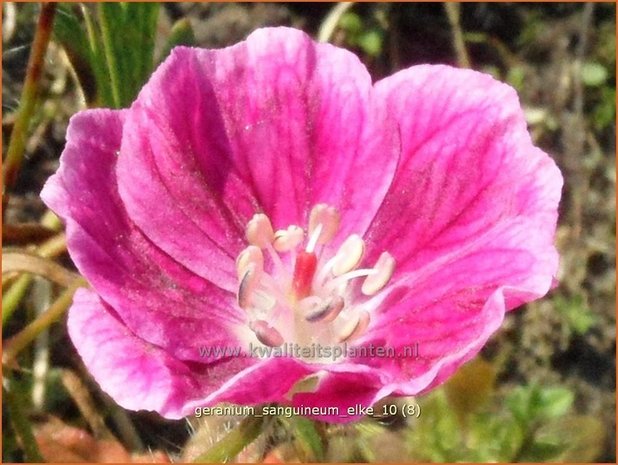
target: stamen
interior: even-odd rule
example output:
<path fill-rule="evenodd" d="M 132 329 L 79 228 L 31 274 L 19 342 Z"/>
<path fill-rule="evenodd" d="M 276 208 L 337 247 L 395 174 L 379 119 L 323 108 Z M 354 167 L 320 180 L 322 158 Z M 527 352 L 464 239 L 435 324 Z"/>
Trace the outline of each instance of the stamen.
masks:
<path fill-rule="evenodd" d="M 344 299 L 340 296 L 335 296 L 326 303 L 325 305 L 323 304 L 316 309 L 310 312 L 305 318 L 308 322 L 332 322 L 340 313 L 344 307 Z"/>
<path fill-rule="evenodd" d="M 258 340 L 265 345 L 272 347 L 277 347 L 282 345 L 284 341 L 283 337 L 279 331 L 272 327 L 268 325 L 267 321 L 261 320 L 255 320 L 249 324 L 249 328 L 255 333 Z"/>
<path fill-rule="evenodd" d="M 377 273 L 376 269 L 367 269 L 363 268 L 350 271 L 327 282 L 325 288 L 330 291 L 337 289 L 343 285 L 347 285 L 347 282 L 353 279 L 362 277 L 366 277 Z"/>
<path fill-rule="evenodd" d="M 336 237 L 340 224 L 340 215 L 336 209 L 325 204 L 318 204 L 311 209 L 306 230 L 300 225 L 290 225 L 275 232 L 268 216 L 263 213 L 256 213 L 247 224 L 245 232 L 249 244 L 237 256 L 236 267 L 239 283 L 237 298 L 239 307 L 246 311 L 245 323 L 251 330 L 249 339 L 271 347 L 280 347 L 289 336 L 294 343 L 307 344 L 314 342 L 340 344 L 361 337 L 370 325 L 370 309 L 375 307 L 375 300 L 382 298 L 390 291 L 378 294 L 387 284 L 394 273 L 395 259 L 387 251 L 381 254 L 372 268 L 360 266 L 365 250 L 365 243 L 360 235 L 353 234 L 344 239 L 334 254 L 331 248 L 323 246 Z M 376 297 L 359 298 L 356 289 L 350 291 L 348 283 L 357 278 L 363 295 Z"/>
<path fill-rule="evenodd" d="M 361 311 L 357 317 L 349 321 L 342 329 L 339 333 L 339 341 L 340 343 L 348 341 L 362 335 L 368 326 L 370 321 L 369 313 L 365 311 Z"/>
<path fill-rule="evenodd" d="M 275 308 L 277 304 L 277 300 L 274 296 L 269 293 L 259 289 L 254 292 L 253 297 L 252 303 L 255 308 L 261 310 L 264 315 L 268 315 L 270 320 L 271 315 L 270 312 Z M 258 311 L 256 314 L 260 314 Z"/>
<path fill-rule="evenodd" d="M 259 279 L 261 272 L 257 271 L 256 264 L 254 263 L 250 263 L 247 268 L 239 286 L 238 295 L 238 303 L 241 308 L 245 309 L 249 308 L 252 302 L 252 297 L 259 283 Z"/>
<path fill-rule="evenodd" d="M 285 230 L 279 230 L 275 232 L 273 245 L 274 249 L 280 252 L 286 252 L 296 248 L 304 239 L 304 233 L 301 227 L 295 225 L 291 225 Z"/>
<path fill-rule="evenodd" d="M 250 244 L 257 246 L 262 249 L 272 242 L 274 238 L 273 228 L 269 218 L 265 214 L 259 213 L 254 215 L 252 219 L 248 223 L 246 229 L 246 237 Z"/>
<path fill-rule="evenodd" d="M 392 276 L 393 272 L 394 272 L 395 262 L 394 258 L 387 252 L 383 252 L 378 259 L 373 269 L 375 273 L 368 275 L 361 287 L 361 292 L 366 295 L 374 295 L 386 285 Z"/>
<path fill-rule="evenodd" d="M 312 235 L 313 231 L 321 224 L 323 228 L 317 240 L 317 244 L 324 244 L 330 241 L 335 235 L 338 229 L 340 221 L 340 216 L 337 210 L 333 207 L 323 204 L 316 204 L 310 212 L 309 223 L 309 234 Z"/>
<path fill-rule="evenodd" d="M 317 258 L 315 253 L 303 251 L 300 251 L 296 259 L 292 284 L 293 290 L 297 299 L 301 299 L 308 296 L 311 290 L 313 279 L 317 266 Z"/>
<path fill-rule="evenodd" d="M 236 261 L 236 267 L 239 280 L 244 276 L 246 272 L 248 267 L 251 263 L 255 263 L 255 269 L 258 271 L 263 271 L 264 259 L 261 249 L 258 246 L 250 245 L 241 252 L 238 257 Z"/>
<path fill-rule="evenodd" d="M 268 253 L 274 265 L 276 274 L 282 279 L 286 279 L 287 281 L 288 274 L 284 265 L 281 259 L 278 254 L 275 250 L 272 244 L 268 243 L 265 248 Z"/>
<path fill-rule="evenodd" d="M 364 252 L 364 242 L 360 236 L 353 234 L 348 237 L 341 245 L 334 258 L 334 262 L 332 265 L 333 276 L 339 276 L 352 270 L 359 264 Z"/>
<path fill-rule="evenodd" d="M 313 253 L 317 244 L 317 242 L 321 234 L 323 228 L 323 224 L 319 224 L 316 228 L 310 235 L 306 248 L 306 252 Z"/>

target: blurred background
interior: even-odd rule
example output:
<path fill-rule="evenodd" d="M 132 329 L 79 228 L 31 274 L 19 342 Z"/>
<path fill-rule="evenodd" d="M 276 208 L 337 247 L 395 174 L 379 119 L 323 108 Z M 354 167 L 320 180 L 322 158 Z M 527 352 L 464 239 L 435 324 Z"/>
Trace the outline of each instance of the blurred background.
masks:
<path fill-rule="evenodd" d="M 565 178 L 557 240 L 561 255 L 560 284 L 548 297 L 511 313 L 478 359 L 463 367 L 450 382 L 428 395 L 414 399 L 388 399 L 387 404 L 417 403 L 421 409 L 419 418 L 404 418 L 399 411 L 388 418 L 368 418 L 353 425 L 329 426 L 297 418 L 277 418 L 262 426 L 259 436 L 236 457 L 240 461 L 371 461 L 452 462 L 520 461 L 615 462 L 615 279 L 615 58 L 615 3 L 470 3 L 460 4 L 422 3 L 174 3 L 100 9 L 94 5 L 60 4 L 51 20 L 51 40 L 43 57 L 36 101 L 23 85 L 41 6 L 34 3 L 2 3 L 2 139 L 4 160 L 12 136 L 23 136 L 23 150 L 14 149 L 11 176 L 5 175 L 3 202 L 3 462 L 42 459 L 53 461 L 187 461 L 221 457 L 205 453 L 228 439 L 231 428 L 243 426 L 243 418 L 221 417 L 167 421 L 152 413 L 124 411 L 100 391 L 86 371 L 66 335 L 63 313 L 70 301 L 60 283 L 75 271 L 65 249 L 61 223 L 45 209 L 38 195 L 46 179 L 56 170 L 70 115 L 89 106 L 127 106 L 155 66 L 176 43 L 216 48 L 239 42 L 259 26 L 290 25 L 358 54 L 376 80 L 417 63 L 445 63 L 484 71 L 512 85 L 519 93 L 534 141 L 557 161 Z M 86 54 L 106 16 L 116 29 L 115 50 L 121 58 L 128 48 L 142 51 L 126 60 L 131 71 L 123 81 L 126 92 L 114 99 L 101 57 Z M 63 267 L 45 273 L 61 273 L 53 279 L 6 271 L 18 253 L 35 254 Z M 32 100 L 25 125 L 19 122 L 19 110 Z M 44 320 L 35 333 L 27 333 L 28 323 Z"/>

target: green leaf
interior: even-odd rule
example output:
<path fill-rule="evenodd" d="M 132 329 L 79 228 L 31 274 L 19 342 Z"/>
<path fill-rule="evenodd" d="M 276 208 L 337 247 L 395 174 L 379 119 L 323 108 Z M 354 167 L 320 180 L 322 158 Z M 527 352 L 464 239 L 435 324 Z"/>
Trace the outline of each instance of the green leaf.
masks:
<path fill-rule="evenodd" d="M 362 21 L 357 14 L 352 12 L 348 12 L 341 17 L 339 21 L 339 27 L 354 36 L 360 33 L 363 27 Z"/>
<path fill-rule="evenodd" d="M 20 389 L 19 384 L 7 375 L 3 380 L 3 404 L 6 404 L 6 412 L 8 412 L 11 423 L 16 434 L 19 438 L 20 445 L 24 452 L 25 458 L 27 462 L 42 462 L 43 459 L 33 433 L 31 424 L 26 414 L 27 402 L 27 398 L 26 394 L 28 390 Z"/>
<path fill-rule="evenodd" d="M 152 71 L 154 63 L 154 43 L 159 10 L 159 3 L 127 3 L 101 2 L 96 5 L 96 15 L 91 14 L 94 7 L 83 3 L 80 11 L 76 5 L 63 4 L 60 9 L 54 32 L 56 40 L 63 46 L 75 71 L 89 106 L 101 106 L 117 108 L 126 107 L 132 102 Z M 187 40 L 185 29 L 176 40 Z"/>
<path fill-rule="evenodd" d="M 581 70 L 581 74 L 582 80 L 584 84 L 590 87 L 594 87 L 599 86 L 605 83 L 608 77 L 608 72 L 606 68 L 599 63 L 595 62 L 587 62 L 583 64 Z"/>
<path fill-rule="evenodd" d="M 515 65 L 510 68 L 507 73 L 506 79 L 516 90 L 520 91 L 524 88 L 525 84 L 525 69 L 521 66 Z"/>
<path fill-rule="evenodd" d="M 289 427 L 290 431 L 295 437 L 302 451 L 303 457 L 301 457 L 303 462 L 312 461 L 322 462 L 324 459 L 324 446 L 320 435 L 314 422 L 306 418 L 297 416 L 293 416 L 290 418 L 281 418 L 281 421 Z"/>
<path fill-rule="evenodd" d="M 528 386 L 515 388 L 509 395 L 506 400 L 507 405 L 515 417 L 521 424 L 526 426 L 536 422 L 559 417 L 567 413 L 571 406 L 574 398 L 573 393 L 566 388 L 558 387 L 540 387 L 537 385 L 533 384 Z"/>
<path fill-rule="evenodd" d="M 421 417 L 409 431 L 408 444 L 409 452 L 414 462 L 451 462 L 463 460 L 463 447 L 461 437 L 461 428 L 456 416 L 450 407 L 443 389 L 439 389 L 419 400 L 422 412 Z"/>
<path fill-rule="evenodd" d="M 543 388 L 533 400 L 532 411 L 533 415 L 543 419 L 556 418 L 565 415 L 571 407 L 574 399 L 574 395 L 569 389 L 560 387 L 554 387 L 550 388 Z"/>
<path fill-rule="evenodd" d="M 568 299 L 558 295 L 555 299 L 555 307 L 568 324 L 570 330 L 581 335 L 587 332 L 596 322 L 595 315 L 591 311 L 582 295 L 576 295 Z"/>
<path fill-rule="evenodd" d="M 223 463 L 228 462 L 237 455 L 257 438 L 262 431 L 263 419 L 259 417 L 249 416 L 242 421 L 237 427 L 217 442 L 206 452 L 195 459 L 194 462 L 199 463 Z"/>
<path fill-rule="evenodd" d="M 363 51 L 368 55 L 374 57 L 378 56 L 381 53 L 383 44 L 383 34 L 380 30 L 374 29 L 362 34 L 358 39 L 358 44 Z"/>
<path fill-rule="evenodd" d="M 517 458 L 519 462 L 542 462 L 555 461 L 563 451 L 565 447 L 563 444 L 543 443 L 532 443 L 523 450 L 520 453 Z"/>
<path fill-rule="evenodd" d="M 124 3 L 102 2 L 97 4 L 98 19 L 100 24 L 102 41 L 107 69 L 111 83 L 113 107 L 119 108 L 129 106 L 152 71 L 153 63 L 154 41 L 159 10 L 159 3 Z"/>
<path fill-rule="evenodd" d="M 535 441 L 539 444 L 551 444 L 561 446 L 557 459 L 562 462 L 568 462 L 572 463 L 576 462 L 585 463 L 593 462 L 598 459 L 602 452 L 605 440 L 606 430 L 602 422 L 597 418 L 590 416 L 576 416 L 575 415 L 552 421 L 538 429 L 535 435 Z"/>
<path fill-rule="evenodd" d="M 163 61 L 169 54 L 174 47 L 181 45 L 191 46 L 195 45 L 195 38 L 193 29 L 190 22 L 187 18 L 182 18 L 174 23 L 171 29 L 170 34 L 159 58 L 159 62 Z"/>
<path fill-rule="evenodd" d="M 603 130 L 608 127 L 610 127 L 614 124 L 616 112 L 616 90 L 607 86 L 601 87 L 601 94 L 599 103 L 595 107 L 593 111 L 593 119 L 595 128 L 599 131 Z"/>
<path fill-rule="evenodd" d="M 92 104 L 96 99 L 96 95 L 97 91 L 95 73 L 93 66 L 93 62 L 94 58 L 89 44 L 87 31 L 85 29 L 76 13 L 77 5 L 64 4 L 60 4 L 57 13 L 54 25 L 54 38 L 64 49 L 75 72 L 86 99 L 87 104 Z"/>
<path fill-rule="evenodd" d="M 469 432 L 467 436 L 466 446 L 469 450 L 470 456 L 466 458 L 475 462 L 511 462 L 516 453 L 520 448 L 523 441 L 523 432 L 520 426 L 514 419 L 492 412 L 483 412 L 485 413 L 475 415 L 469 427 Z"/>

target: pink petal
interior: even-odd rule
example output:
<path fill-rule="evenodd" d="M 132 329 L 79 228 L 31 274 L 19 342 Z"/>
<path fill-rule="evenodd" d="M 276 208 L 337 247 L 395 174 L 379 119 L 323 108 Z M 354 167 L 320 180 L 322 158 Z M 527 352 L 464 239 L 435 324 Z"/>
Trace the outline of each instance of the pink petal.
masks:
<path fill-rule="evenodd" d="M 392 185 L 368 235 L 372 246 L 369 256 L 376 256 L 386 248 L 396 257 L 398 275 L 430 267 L 447 266 L 452 259 L 481 249 L 498 234 L 515 235 L 507 232 L 513 226 L 535 232 L 527 237 L 505 239 L 505 249 L 515 248 L 514 253 L 538 257 L 542 263 L 527 281 L 541 296 L 549 287 L 549 282 L 556 271 L 557 255 L 553 243 L 562 178 L 558 169 L 548 156 L 532 145 L 515 90 L 485 74 L 442 66 L 425 66 L 409 68 L 377 83 L 376 90 L 382 116 L 396 118 L 401 136 L 402 156 Z"/>
<path fill-rule="evenodd" d="M 542 296 L 549 290 L 557 270 L 558 255 L 553 244 L 562 178 L 552 159 L 532 145 L 516 94 L 511 88 L 479 73 L 440 66 L 417 66 L 401 72 L 376 84 L 376 91 L 383 100 L 382 114 L 396 118 L 400 126 L 403 153 L 392 186 L 367 236 L 370 241 L 369 260 L 386 248 L 397 260 L 396 270 L 389 288 L 373 299 L 374 319 L 364 342 L 398 349 L 418 343 L 419 358 L 399 357 L 363 361 L 391 375 L 400 394 L 415 394 L 442 381 L 459 366 L 476 354 L 502 321 L 505 311 Z"/>
<path fill-rule="evenodd" d="M 443 288 L 432 290 L 411 290 L 397 303 L 389 303 L 388 308 L 383 308 L 384 313 L 378 317 L 362 345 L 394 349 L 394 356 L 375 358 L 361 357 L 348 361 L 370 365 L 381 373 L 396 393 L 404 395 L 415 395 L 443 381 L 461 365 L 476 355 L 502 323 L 505 312 L 505 294 L 519 295 L 515 289 L 501 288 L 485 297 L 485 289 L 473 288 L 459 290 L 455 284 L 448 292 Z"/>
<path fill-rule="evenodd" d="M 205 343 L 222 346 L 236 344 L 227 327 L 245 317 L 234 307 L 234 296 L 189 272 L 152 244 L 128 218 L 117 192 L 114 168 L 116 163 L 123 122 L 126 113 L 106 110 L 93 110 L 80 113 L 72 118 L 67 135 L 67 142 L 58 172 L 48 180 L 41 195 L 46 204 L 66 220 L 68 249 L 77 267 L 103 299 L 115 309 L 122 320 L 135 334 L 181 358 L 206 361 L 200 357 L 199 347 Z"/>
<path fill-rule="evenodd" d="M 289 404 L 288 393 L 295 383 L 314 373 L 317 368 L 306 364 L 294 358 L 282 357 L 273 357 L 261 360 L 253 359 L 253 365 L 243 370 L 239 370 L 237 374 L 224 382 L 206 396 L 187 404 L 184 409 L 186 415 L 191 414 L 197 407 L 212 406 L 225 402 L 241 405 L 259 405 L 272 402 L 284 404 Z"/>
<path fill-rule="evenodd" d="M 85 364 L 102 389 L 110 395 L 119 405 L 132 410 L 153 410 L 168 418 L 181 418 L 183 407 L 189 399 L 196 398 L 219 384 L 222 377 L 226 378 L 237 369 L 232 363 L 215 365 L 210 371 L 210 377 L 196 376 L 198 371 L 171 357 L 164 351 L 138 338 L 112 314 L 110 308 L 103 303 L 94 292 L 81 288 L 75 295 L 73 305 L 69 312 L 68 325 L 69 334 Z M 209 385 L 204 384 L 205 379 L 209 381 Z"/>
<path fill-rule="evenodd" d="M 398 147 L 386 145 L 382 130 L 371 123 L 371 82 L 365 68 L 353 54 L 326 44 L 316 44 L 303 32 L 282 28 L 256 30 L 245 42 L 223 50 L 177 48 L 146 85 L 127 117 L 118 169 L 120 192 L 130 216 L 151 240 L 192 271 L 227 289 L 227 273 L 233 273 L 232 260 L 244 245 L 243 228 L 255 211 L 265 211 L 278 229 L 293 223 L 306 226 L 308 208 L 319 202 L 327 202 L 346 211 L 346 222 L 340 238 L 353 231 L 364 231 L 390 182 Z"/>
<path fill-rule="evenodd" d="M 69 334 L 88 370 L 104 391 L 123 407 L 132 410 L 153 410 L 167 418 L 176 419 L 193 414 L 197 407 L 213 406 L 223 402 L 230 402 L 242 405 L 256 405 L 268 402 L 287 403 L 286 394 L 295 383 L 314 371 L 295 359 L 289 358 L 275 358 L 260 360 L 248 357 L 230 357 L 211 364 L 183 362 L 172 357 L 165 351 L 137 337 L 115 316 L 113 311 L 91 290 L 81 289 L 76 292 L 73 305 L 69 311 L 68 326 Z"/>
<path fill-rule="evenodd" d="M 300 408 L 308 406 L 319 408 L 321 412 L 326 412 L 325 414 L 315 415 L 307 415 L 318 420 L 334 423 L 343 423 L 357 420 L 366 414 L 365 409 L 372 406 L 376 402 L 392 392 L 392 388 L 384 386 L 377 371 L 372 372 L 340 373 L 330 373 L 323 378 L 315 392 L 299 393 L 293 397 L 293 406 Z M 333 406 L 336 410 L 330 411 Z"/>

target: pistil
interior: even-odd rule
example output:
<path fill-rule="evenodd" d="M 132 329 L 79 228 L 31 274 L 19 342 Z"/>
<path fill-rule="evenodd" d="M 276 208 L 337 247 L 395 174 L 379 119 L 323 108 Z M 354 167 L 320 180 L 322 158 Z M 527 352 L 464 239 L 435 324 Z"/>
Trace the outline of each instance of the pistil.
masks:
<path fill-rule="evenodd" d="M 324 248 L 337 234 L 341 220 L 338 210 L 326 204 L 318 204 L 310 211 L 307 232 L 297 225 L 290 225 L 274 232 L 270 219 L 263 213 L 255 214 L 247 225 L 246 236 L 250 245 L 239 254 L 236 265 L 239 280 L 238 304 L 247 314 L 249 327 L 259 342 L 269 347 L 279 347 L 286 341 L 307 344 L 314 342 L 340 344 L 359 338 L 364 334 L 371 323 L 370 309 L 363 304 L 364 300 L 350 290 L 349 282 L 364 279 L 360 288 L 362 295 L 372 296 L 379 292 L 387 285 L 394 271 L 395 259 L 387 252 L 383 252 L 372 268 L 359 268 L 364 256 L 365 244 L 360 235 L 352 234 L 343 241 L 335 254 L 329 257 Z M 304 249 L 299 247 L 307 239 Z"/>
<path fill-rule="evenodd" d="M 292 285 L 293 292 L 296 299 L 299 300 L 310 295 L 312 287 L 313 278 L 315 274 L 317 266 L 317 258 L 314 252 L 300 251 L 297 256 L 295 263 Z"/>

